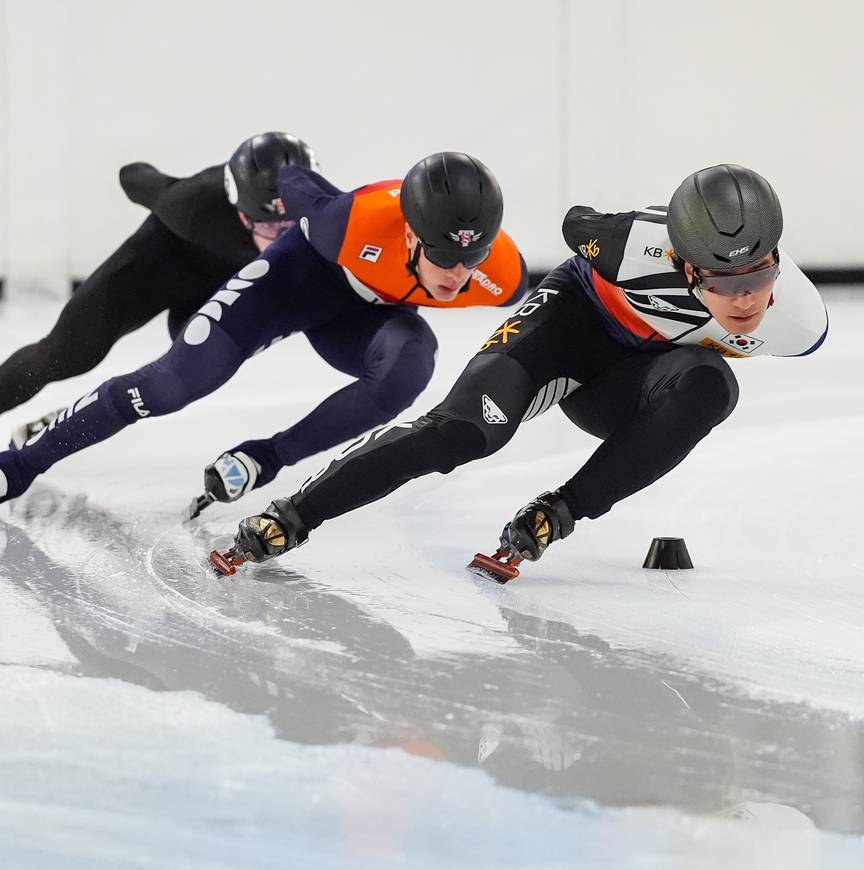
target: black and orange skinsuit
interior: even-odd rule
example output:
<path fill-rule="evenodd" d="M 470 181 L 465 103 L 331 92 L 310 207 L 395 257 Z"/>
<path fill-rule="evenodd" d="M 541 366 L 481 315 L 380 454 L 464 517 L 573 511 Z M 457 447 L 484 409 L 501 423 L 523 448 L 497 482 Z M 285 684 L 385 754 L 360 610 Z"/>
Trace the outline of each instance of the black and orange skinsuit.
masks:
<path fill-rule="evenodd" d="M 164 357 L 129 374 L 110 379 L 73 404 L 20 450 L 0 454 L 0 500 L 22 493 L 36 476 L 64 457 L 107 438 L 140 419 L 172 413 L 224 385 L 246 359 L 294 333 L 303 332 L 317 353 L 335 368 L 357 379 L 325 400 L 302 420 L 271 437 L 242 442 L 231 450 L 245 452 L 261 465 L 258 486 L 268 483 L 282 467 L 343 442 L 389 420 L 412 403 L 431 378 L 437 342 L 430 328 L 417 312 L 419 306 L 458 308 L 476 305 L 502 305 L 517 301 L 527 288 L 527 270 L 517 247 L 503 231 L 496 236 L 490 254 L 451 302 L 434 301 L 408 267 L 409 256 L 399 201 L 400 181 L 385 181 L 345 193 L 312 170 L 290 165 L 279 172 L 279 190 L 287 218 L 298 222 L 226 282 L 189 320 Z M 302 372 L 284 371 L 285 395 L 304 377 Z"/>
<path fill-rule="evenodd" d="M 712 316 L 672 255 L 664 208 L 602 215 L 587 207 L 573 207 L 564 220 L 564 237 L 576 255 L 549 273 L 526 301 L 483 343 L 442 403 L 412 423 L 399 423 L 374 432 L 350 446 L 291 497 L 303 524 L 312 530 L 326 520 L 382 497 L 411 479 L 435 471 L 443 473 L 499 450 L 524 422 L 558 404 L 570 421 L 602 441 L 587 462 L 566 482 L 538 480 L 538 490 L 558 488 L 574 519 L 599 517 L 619 501 L 654 482 L 680 462 L 702 438 L 731 413 L 737 401 L 738 384 L 725 357 L 749 357 L 757 355 L 803 356 L 819 348 L 827 331 L 827 316 L 817 290 L 784 252 L 780 252 L 781 277 L 775 285 L 772 305 L 753 335 L 729 335 Z"/>

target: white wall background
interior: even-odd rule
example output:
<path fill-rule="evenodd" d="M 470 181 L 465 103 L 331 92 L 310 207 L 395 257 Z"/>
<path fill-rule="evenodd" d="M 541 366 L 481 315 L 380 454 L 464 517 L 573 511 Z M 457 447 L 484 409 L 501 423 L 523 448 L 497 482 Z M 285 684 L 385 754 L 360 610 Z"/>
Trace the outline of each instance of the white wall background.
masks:
<path fill-rule="evenodd" d="M 313 144 L 330 179 L 346 188 L 402 173 L 422 155 L 440 149 L 463 149 L 483 159 L 497 174 L 505 192 L 505 222 L 535 269 L 553 265 L 568 254 L 560 235 L 562 213 L 575 201 L 614 211 L 667 200 L 679 180 L 695 169 L 725 160 L 751 165 L 769 178 L 780 193 L 786 215 L 785 246 L 802 262 L 813 265 L 861 264 L 858 200 L 864 180 L 861 52 L 864 6 L 859 0 L 826 0 L 818 5 L 800 0 L 472 0 L 314 0 L 255 0 L 0 0 L 0 264 L 15 291 L 38 289 L 64 293 L 69 277 L 86 275 L 138 224 L 144 213 L 125 199 L 115 177 L 122 163 L 146 159 L 169 173 L 186 174 L 223 160 L 243 138 L 266 129 L 288 129 Z"/>

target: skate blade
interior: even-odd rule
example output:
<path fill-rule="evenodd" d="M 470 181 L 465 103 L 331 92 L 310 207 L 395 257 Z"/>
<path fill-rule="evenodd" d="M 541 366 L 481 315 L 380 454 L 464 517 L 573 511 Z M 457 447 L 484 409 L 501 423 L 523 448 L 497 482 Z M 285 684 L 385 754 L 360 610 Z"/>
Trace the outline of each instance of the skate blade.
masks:
<path fill-rule="evenodd" d="M 196 519 L 202 511 L 215 501 L 215 497 L 209 493 L 205 493 L 192 499 L 186 512 L 184 519 L 188 521 Z"/>
<path fill-rule="evenodd" d="M 230 576 L 236 574 L 237 567 L 243 564 L 246 560 L 242 554 L 238 554 L 233 548 L 223 553 L 215 549 L 208 555 L 208 561 L 216 576 Z"/>
<path fill-rule="evenodd" d="M 505 555 L 501 550 L 492 557 L 478 552 L 467 567 L 480 576 L 503 585 L 517 578 L 520 573 L 516 565 L 523 560 L 519 558 L 505 560 Z"/>

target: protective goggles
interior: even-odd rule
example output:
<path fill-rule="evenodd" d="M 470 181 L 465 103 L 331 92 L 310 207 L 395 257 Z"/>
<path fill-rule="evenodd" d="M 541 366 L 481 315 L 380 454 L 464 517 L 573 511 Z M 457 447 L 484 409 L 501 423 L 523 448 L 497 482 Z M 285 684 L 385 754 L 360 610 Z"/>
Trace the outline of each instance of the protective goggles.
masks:
<path fill-rule="evenodd" d="M 470 251 L 455 249 L 448 249 L 429 246 L 420 240 L 420 244 L 427 259 L 434 265 L 444 269 L 452 269 L 461 263 L 466 269 L 472 269 L 480 265 L 489 256 L 491 247 L 485 247 L 481 249 Z"/>
<path fill-rule="evenodd" d="M 252 232 L 256 235 L 269 240 L 274 240 L 296 224 L 296 221 L 290 220 L 284 220 L 280 221 L 258 221 L 252 222 Z"/>
<path fill-rule="evenodd" d="M 694 276 L 696 280 L 696 286 L 700 289 L 720 296 L 729 297 L 766 292 L 772 288 L 780 274 L 780 264 L 776 262 L 757 270 L 739 274 L 701 275 L 698 269 L 694 269 Z"/>

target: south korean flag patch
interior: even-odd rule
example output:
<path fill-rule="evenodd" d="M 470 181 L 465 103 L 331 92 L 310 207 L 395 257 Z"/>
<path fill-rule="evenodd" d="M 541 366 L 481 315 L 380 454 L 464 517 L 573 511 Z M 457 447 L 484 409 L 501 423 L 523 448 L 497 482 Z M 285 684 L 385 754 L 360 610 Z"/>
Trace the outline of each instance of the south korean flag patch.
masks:
<path fill-rule="evenodd" d="M 721 343 L 738 352 L 748 354 L 752 353 L 764 344 L 764 341 L 755 338 L 749 335 L 743 334 L 727 334 L 721 341 Z"/>

